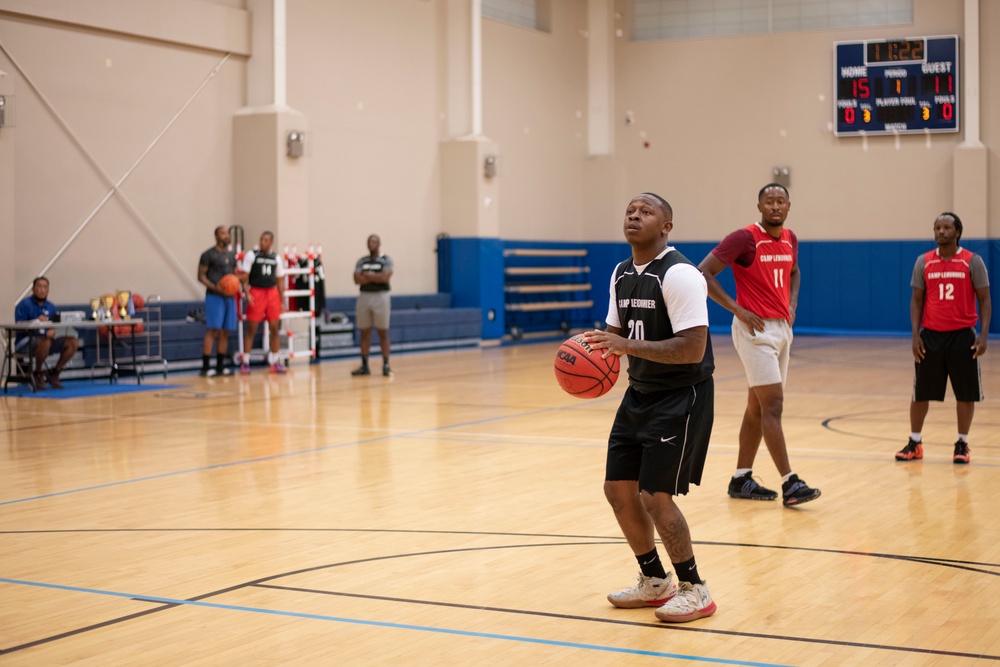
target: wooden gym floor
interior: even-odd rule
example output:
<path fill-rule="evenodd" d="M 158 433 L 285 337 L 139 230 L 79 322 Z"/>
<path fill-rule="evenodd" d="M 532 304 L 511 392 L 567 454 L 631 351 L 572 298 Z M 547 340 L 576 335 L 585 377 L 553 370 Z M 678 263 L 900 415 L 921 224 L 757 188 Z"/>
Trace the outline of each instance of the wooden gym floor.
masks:
<path fill-rule="evenodd" d="M 972 465 L 953 466 L 954 400 L 932 405 L 924 433 L 926 456 L 922 462 L 896 463 L 892 454 L 906 443 L 912 366 L 908 339 L 797 337 L 793 349 L 784 420 L 794 470 L 824 495 L 799 509 L 726 497 L 747 389 L 729 337 L 717 335 L 717 415 L 705 481 L 680 501 L 692 531 L 699 565 L 720 609 L 713 617 L 679 627 L 659 623 L 650 609 L 614 610 L 604 595 L 633 582 L 637 566 L 601 493 L 605 440 L 625 381 L 604 398 L 584 402 L 558 390 L 550 367 L 557 343 L 395 356 L 395 377 L 350 378 L 355 360 L 293 366 L 290 375 L 211 378 L 174 374 L 168 381 L 184 388 L 71 400 L 0 397 L 0 659 L 4 665 L 544 664 L 609 665 L 986 665 L 1000 658 L 1000 343 L 981 360 L 987 401 L 979 404 L 971 436 Z M 763 445 L 754 473 L 770 488 L 781 484 Z"/>

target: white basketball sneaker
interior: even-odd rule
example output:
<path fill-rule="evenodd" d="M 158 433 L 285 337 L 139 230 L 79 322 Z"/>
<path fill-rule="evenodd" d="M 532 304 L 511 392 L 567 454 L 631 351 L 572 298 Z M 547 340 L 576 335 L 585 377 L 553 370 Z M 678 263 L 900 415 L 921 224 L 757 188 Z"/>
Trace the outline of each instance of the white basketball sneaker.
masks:
<path fill-rule="evenodd" d="M 705 583 L 695 584 L 681 581 L 678 585 L 676 594 L 654 612 L 656 617 L 663 621 L 680 623 L 693 621 L 714 614 L 717 608 Z"/>
<path fill-rule="evenodd" d="M 607 596 L 608 601 L 616 607 L 623 608 L 659 607 L 668 601 L 675 594 L 677 587 L 673 580 L 673 573 L 668 572 L 665 578 L 647 577 L 640 572 L 638 576 L 638 583 L 622 590 L 611 593 Z"/>

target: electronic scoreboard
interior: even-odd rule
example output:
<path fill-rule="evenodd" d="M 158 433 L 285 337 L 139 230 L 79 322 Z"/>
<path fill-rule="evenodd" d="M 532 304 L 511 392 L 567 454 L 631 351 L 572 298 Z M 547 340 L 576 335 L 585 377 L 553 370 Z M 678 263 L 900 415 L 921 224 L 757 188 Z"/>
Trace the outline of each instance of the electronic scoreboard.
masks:
<path fill-rule="evenodd" d="M 893 134 L 958 131 L 959 103 L 958 36 L 943 36 L 835 43 L 835 135 L 840 136 L 867 134 Z"/>

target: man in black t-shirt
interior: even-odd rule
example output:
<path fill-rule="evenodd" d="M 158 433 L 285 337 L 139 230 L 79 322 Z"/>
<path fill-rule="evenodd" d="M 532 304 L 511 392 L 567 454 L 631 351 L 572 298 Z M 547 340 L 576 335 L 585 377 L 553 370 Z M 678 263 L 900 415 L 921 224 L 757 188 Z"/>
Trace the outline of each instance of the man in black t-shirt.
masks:
<path fill-rule="evenodd" d="M 624 234 L 632 249 L 632 256 L 618 265 L 612 277 L 606 330 L 584 333 L 587 344 L 608 354 L 628 355 L 628 385 L 609 437 L 604 491 L 626 539 L 640 566 L 638 584 L 608 595 L 609 602 L 620 608 L 658 607 L 655 617 L 668 622 L 686 622 L 712 615 L 717 609 L 706 584 L 699 578 L 688 525 L 673 496 L 686 494 L 691 483 L 700 484 L 714 418 L 714 359 L 708 328 L 706 279 L 694 265 L 666 242 L 672 227 L 672 208 L 661 196 L 644 192 L 630 202 L 625 213 Z M 658 532 L 675 570 L 669 574 L 660 560 L 654 539 Z"/>
<path fill-rule="evenodd" d="M 232 375 L 232 369 L 227 365 L 228 336 L 230 331 L 237 331 L 236 301 L 232 296 L 226 296 L 219 288 L 218 282 L 227 274 L 235 273 L 236 267 L 235 254 L 229 249 L 230 241 L 230 233 L 226 227 L 220 226 L 215 229 L 215 245 L 204 252 L 200 257 L 198 271 L 198 280 L 206 287 L 205 308 L 207 330 L 203 340 L 203 363 L 200 375 L 210 377 L 216 375 Z M 216 349 L 217 359 L 215 369 L 209 368 L 213 345 Z"/>

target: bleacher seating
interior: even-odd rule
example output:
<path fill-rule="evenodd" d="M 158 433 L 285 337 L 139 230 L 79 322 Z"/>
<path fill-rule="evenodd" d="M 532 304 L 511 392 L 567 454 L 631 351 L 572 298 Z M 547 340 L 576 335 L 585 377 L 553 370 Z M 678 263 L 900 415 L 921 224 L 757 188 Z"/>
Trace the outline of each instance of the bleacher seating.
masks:
<path fill-rule="evenodd" d="M 392 313 L 390 336 L 395 351 L 401 351 L 478 345 L 482 335 L 481 313 L 478 308 L 451 308 L 451 295 L 447 293 L 416 295 L 392 295 Z M 200 300 L 161 302 L 162 332 L 162 355 L 171 368 L 192 368 L 200 364 L 205 327 L 202 322 L 188 320 L 189 314 L 203 310 L 204 302 Z M 82 364 L 84 368 L 91 368 L 96 362 L 96 330 L 81 330 Z M 330 313 L 344 313 L 354 324 L 356 296 L 344 297 L 328 297 L 325 310 Z M 360 332 L 355 328 L 353 336 L 354 345 L 322 350 L 320 357 L 348 356 L 356 354 L 360 340 Z M 240 346 L 233 333 L 229 340 L 229 349 L 235 351 Z M 89 306 L 67 305 L 62 310 L 88 310 Z M 316 319 L 322 322 L 322 316 L 318 314 Z M 377 334 L 373 334 L 373 342 L 377 340 Z M 263 330 L 258 335 L 258 345 Z"/>

